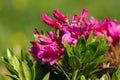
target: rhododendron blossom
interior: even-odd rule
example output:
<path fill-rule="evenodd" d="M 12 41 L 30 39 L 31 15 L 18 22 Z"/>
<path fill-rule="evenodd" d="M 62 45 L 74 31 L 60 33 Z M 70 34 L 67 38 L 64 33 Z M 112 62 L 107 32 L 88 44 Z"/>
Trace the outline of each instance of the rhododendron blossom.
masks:
<path fill-rule="evenodd" d="M 90 20 L 86 20 L 86 19 L 88 15 L 88 11 L 87 9 L 83 9 L 80 16 L 76 15 L 77 14 L 73 15 L 72 20 L 69 20 L 68 17 L 61 13 L 60 11 L 56 10 L 53 11 L 53 14 L 56 19 L 57 20 L 54 20 L 49 17 L 46 14 L 42 14 L 42 18 L 43 22 L 44 22 L 48 25 L 54 28 L 55 28 L 55 32 L 51 32 L 51 31 L 47 33 L 49 37 L 44 36 L 38 33 L 40 32 L 36 31 L 35 30 L 35 35 L 36 35 L 39 41 L 40 42 L 34 41 L 31 42 L 33 46 L 30 50 L 30 52 L 35 54 L 36 55 L 36 59 L 42 59 L 43 62 L 48 62 L 52 65 L 54 65 L 59 58 L 64 54 L 64 48 L 63 44 L 65 43 L 72 44 L 76 44 L 81 35 L 84 35 L 86 39 L 87 39 L 92 31 L 94 34 L 94 38 L 96 38 L 101 35 L 105 36 L 107 40 L 107 42 L 115 46 L 118 42 L 119 44 L 120 36 L 120 27 L 117 22 L 116 20 L 110 20 L 109 18 L 105 18 L 102 22 L 100 22 L 96 19 L 93 17 L 90 18 Z"/>
<path fill-rule="evenodd" d="M 32 41 L 31 42 L 32 46 L 33 45 L 32 49 L 31 47 L 29 51 L 34 54 L 36 55 L 35 60 L 42 59 L 43 62 L 50 62 L 50 65 L 53 65 L 58 59 L 61 55 L 63 55 L 64 52 L 64 48 L 63 47 L 59 47 L 59 44 L 57 44 L 57 39 L 56 42 L 54 37 L 53 39 L 53 36 L 51 32 L 48 32 L 48 35 L 50 35 L 50 38 L 44 37 L 46 36 L 41 35 L 36 31 L 35 30 L 35 35 L 36 35 L 40 42 Z"/>

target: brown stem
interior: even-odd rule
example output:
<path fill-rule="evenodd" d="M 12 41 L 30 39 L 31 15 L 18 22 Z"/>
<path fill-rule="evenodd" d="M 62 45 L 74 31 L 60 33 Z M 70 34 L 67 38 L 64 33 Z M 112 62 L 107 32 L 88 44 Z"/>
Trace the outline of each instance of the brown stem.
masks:
<path fill-rule="evenodd" d="M 119 62 L 119 58 L 117 52 L 112 44 L 110 44 L 111 48 L 113 51 L 115 56 L 115 60 L 116 64 Z"/>
<path fill-rule="evenodd" d="M 108 80 L 111 80 L 111 78 L 109 74 L 109 72 L 107 72 Z"/>

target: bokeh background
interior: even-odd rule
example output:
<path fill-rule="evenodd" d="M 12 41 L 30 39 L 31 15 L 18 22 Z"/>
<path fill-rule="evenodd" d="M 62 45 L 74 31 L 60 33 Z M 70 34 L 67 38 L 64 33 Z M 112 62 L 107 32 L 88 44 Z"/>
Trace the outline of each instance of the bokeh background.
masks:
<path fill-rule="evenodd" d="M 71 19 L 72 15 L 76 13 L 76 14 L 80 15 L 80 13 L 83 8 L 87 8 L 89 10 L 89 14 L 88 18 L 89 20 L 90 16 L 94 16 L 95 17 L 100 21 L 107 17 L 113 19 L 117 19 L 119 23 L 120 21 L 120 0 L 0 0 L 0 56 L 5 56 L 6 50 L 6 48 L 10 48 L 15 51 L 13 52 L 19 53 L 21 49 L 27 51 L 30 46 L 31 46 L 29 42 L 31 40 L 33 40 L 33 32 L 36 27 L 38 30 L 42 29 L 46 30 L 50 30 L 53 28 L 51 28 L 42 22 L 41 18 L 41 14 L 44 13 L 48 14 L 49 16 L 53 18 L 52 12 L 54 9 L 58 9 L 59 10 L 66 15 L 68 15 L 69 19 Z M 5 70 L 4 66 L 0 60 L 0 80 L 4 80 L 2 75 L 6 73 L 6 68 Z"/>

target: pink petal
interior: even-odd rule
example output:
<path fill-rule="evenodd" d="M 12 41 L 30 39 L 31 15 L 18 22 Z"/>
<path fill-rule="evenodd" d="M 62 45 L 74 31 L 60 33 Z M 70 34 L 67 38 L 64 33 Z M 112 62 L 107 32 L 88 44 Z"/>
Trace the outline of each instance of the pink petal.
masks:
<path fill-rule="evenodd" d="M 55 28 L 58 28 L 60 25 L 60 23 L 56 21 L 53 20 L 45 14 L 42 14 L 42 20 L 47 24 Z"/>
<path fill-rule="evenodd" d="M 53 12 L 54 17 L 60 21 L 63 22 L 67 22 L 68 20 L 69 19 L 60 12 L 61 11 L 55 10 Z"/>
<path fill-rule="evenodd" d="M 81 15 L 79 21 L 80 23 L 84 23 L 85 19 L 86 19 L 88 14 L 88 10 L 87 9 L 83 9 L 81 13 Z"/>

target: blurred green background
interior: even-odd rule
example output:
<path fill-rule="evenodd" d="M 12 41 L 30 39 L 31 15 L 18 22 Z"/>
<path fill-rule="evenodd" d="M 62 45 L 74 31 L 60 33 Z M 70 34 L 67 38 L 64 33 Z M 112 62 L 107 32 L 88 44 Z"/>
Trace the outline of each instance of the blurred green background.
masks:
<path fill-rule="evenodd" d="M 108 17 L 112 19 L 118 19 L 116 20 L 120 21 L 120 8 L 119 10 L 120 4 L 120 0 L 0 0 L 0 56 L 6 56 L 4 55 L 6 52 L 6 48 L 10 48 L 15 51 L 13 52 L 19 53 L 21 48 L 22 49 L 26 51 L 27 51 L 30 46 L 31 46 L 29 42 L 31 40 L 33 40 L 33 34 L 34 28 L 37 28 L 39 30 L 41 29 L 50 30 L 51 28 L 42 22 L 41 18 L 41 14 L 44 13 L 48 14 L 49 16 L 53 18 L 52 12 L 54 9 L 58 9 L 59 10 L 66 15 L 68 15 L 69 19 L 71 19 L 72 15 L 76 13 L 76 14 L 80 15 L 80 13 L 83 8 L 87 8 L 89 11 L 89 15 L 88 19 L 92 16 L 96 17 L 99 21 L 103 20 L 104 18 Z M 2 76 L 2 75 L 6 73 L 6 71 L 2 63 L 0 61 L 0 80 L 4 80 Z"/>

